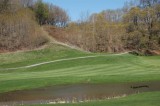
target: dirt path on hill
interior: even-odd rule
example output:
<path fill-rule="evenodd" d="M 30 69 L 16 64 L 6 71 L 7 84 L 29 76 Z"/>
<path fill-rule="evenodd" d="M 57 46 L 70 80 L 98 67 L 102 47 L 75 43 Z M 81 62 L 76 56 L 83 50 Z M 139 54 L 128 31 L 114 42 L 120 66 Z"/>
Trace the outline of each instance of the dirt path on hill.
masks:
<path fill-rule="evenodd" d="M 108 56 L 121 55 L 129 53 L 127 52 L 123 53 L 116 54 L 112 54 L 108 55 L 110 54 L 106 55 L 101 55 L 87 56 L 79 57 L 71 58 L 61 59 L 50 61 L 38 63 L 30 65 L 20 67 L 10 68 L 6 68 L 0 69 L 1 70 L 5 71 L 6 70 L 10 70 L 23 69 L 35 67 L 47 64 L 59 62 L 63 61 L 67 61 L 80 59 L 84 59 L 98 57 L 103 57 Z"/>
<path fill-rule="evenodd" d="M 63 61 L 67 61 L 81 59 L 92 58 L 97 57 L 108 56 L 121 55 L 126 54 L 129 52 L 125 52 L 123 53 L 116 54 L 104 55 L 96 55 L 79 57 L 71 58 L 61 59 L 50 61 L 38 63 L 30 65 L 20 67 L 10 68 L 6 68 L 0 69 L 1 70 L 10 70 L 23 69 L 35 67 L 47 64 L 59 62 Z M 66 44 L 55 40 L 53 37 L 49 36 L 47 32 L 42 28 L 42 30 L 43 30 L 45 35 L 43 36 L 45 36 L 49 39 L 49 43 L 63 45 L 61 46 L 69 47 L 69 48 L 85 52 L 89 52 L 87 51 L 85 51 L 79 48 L 72 45 Z"/>
<path fill-rule="evenodd" d="M 46 32 L 44 28 L 42 28 L 43 31 L 45 35 L 49 40 L 50 43 L 55 44 L 61 45 L 66 47 L 80 51 L 84 52 L 88 52 L 89 54 L 89 51 L 84 50 L 76 46 L 69 44 L 68 44 L 58 41 L 48 34 L 47 30 Z"/>

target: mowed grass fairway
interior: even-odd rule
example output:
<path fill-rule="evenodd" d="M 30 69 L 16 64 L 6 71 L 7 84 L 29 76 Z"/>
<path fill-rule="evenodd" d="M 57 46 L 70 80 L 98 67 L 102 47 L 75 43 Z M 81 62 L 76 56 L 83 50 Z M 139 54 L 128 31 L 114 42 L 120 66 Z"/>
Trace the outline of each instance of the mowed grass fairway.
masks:
<path fill-rule="evenodd" d="M 35 88 L 64 84 L 90 83 L 119 83 L 132 82 L 151 81 L 155 81 L 160 80 L 160 56 L 147 56 L 149 57 L 141 56 L 136 56 L 129 54 L 121 54 L 117 55 L 113 54 L 104 54 L 90 53 L 82 52 L 59 45 L 53 44 L 48 45 L 45 49 L 39 50 L 23 52 L 0 54 L 0 93 L 4 92 L 16 90 L 30 89 Z M 154 100 L 158 104 L 154 106 L 159 106 L 160 102 L 157 99 L 157 97 L 160 97 L 160 93 L 147 93 L 145 94 L 131 96 L 130 95 L 128 99 L 126 98 L 118 100 L 110 100 L 98 102 L 94 102 L 81 104 L 78 105 L 87 106 L 95 106 L 99 105 L 103 106 L 106 104 L 114 103 L 119 105 L 121 102 L 122 104 L 125 102 L 131 104 L 130 102 L 133 102 L 133 98 L 136 98 L 140 100 L 147 101 L 145 104 L 149 102 L 151 104 L 150 100 Z M 58 60 L 61 59 L 69 59 L 40 65 L 38 66 L 27 68 L 23 68 L 11 70 L 5 70 L 8 68 L 15 68 L 51 61 Z M 152 99 L 144 99 L 151 94 Z M 125 106 L 136 106 L 134 105 L 122 105 Z M 152 106 L 150 105 L 143 105 L 146 106 Z M 139 104 L 137 102 L 133 104 Z M 143 106 L 142 103 L 139 105 Z M 116 104 L 112 106 L 117 106 Z M 77 104 L 73 104 L 73 106 L 75 105 Z M 85 58 L 78 58 L 83 57 Z"/>

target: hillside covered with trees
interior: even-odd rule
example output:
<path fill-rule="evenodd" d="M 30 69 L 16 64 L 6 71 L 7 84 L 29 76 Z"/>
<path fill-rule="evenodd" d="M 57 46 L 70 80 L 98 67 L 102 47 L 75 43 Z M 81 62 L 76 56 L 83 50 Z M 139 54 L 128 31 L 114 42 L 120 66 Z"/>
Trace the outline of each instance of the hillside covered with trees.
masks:
<path fill-rule="evenodd" d="M 53 34 L 58 40 L 60 40 L 71 43 L 71 44 L 76 45 L 88 51 L 97 52 L 120 52 L 126 50 L 134 50 L 145 53 L 146 52 L 150 52 L 153 50 L 160 50 L 160 1 L 158 0 L 133 0 L 129 2 L 126 2 L 123 8 L 115 10 L 105 10 L 99 13 L 90 15 L 86 13 L 81 18 L 78 22 L 73 22 L 69 23 L 65 30 L 66 34 L 55 35 Z M 53 29 L 56 30 L 53 28 L 50 29 L 54 32 Z"/>
<path fill-rule="evenodd" d="M 48 24 L 58 26 L 64 26 L 68 20 L 68 17 L 64 10 L 57 6 L 56 6 L 49 4 L 43 3 L 42 0 L 37 0 L 39 1 L 33 0 L 0 0 L 0 52 L 13 51 L 19 50 L 22 49 L 31 49 L 39 47 L 43 45 L 48 42 L 48 40 L 45 36 L 41 27 L 41 25 Z"/>
<path fill-rule="evenodd" d="M 38 47 L 42 45 L 47 42 L 47 40 L 43 35 L 42 31 L 36 21 L 35 21 L 36 19 L 33 11 L 26 6 L 20 3 L 24 3 L 21 1 L 21 2 L 17 0 L 1 0 L 0 3 L 0 51 L 4 52 L 5 51 L 13 51 L 21 49 L 25 49 L 25 48 L 29 49 Z"/>
<path fill-rule="evenodd" d="M 44 24 L 49 26 L 45 28 L 47 32 L 57 40 L 66 43 L 74 45 L 83 49 L 87 51 L 96 52 L 122 52 L 126 50 L 137 51 L 143 53 L 149 53 L 160 50 L 160 0 L 132 0 L 125 3 L 123 8 L 118 9 L 114 10 L 105 10 L 99 13 L 91 14 L 87 13 L 82 15 L 79 21 L 74 22 L 70 21 L 70 19 L 66 11 L 60 7 L 56 6 L 56 5 L 44 3 L 42 0 L 0 0 L 0 51 L 11 50 L 17 50 L 23 48 L 34 48 L 42 45 L 46 43 L 47 39 L 43 35 L 41 28 Z"/>

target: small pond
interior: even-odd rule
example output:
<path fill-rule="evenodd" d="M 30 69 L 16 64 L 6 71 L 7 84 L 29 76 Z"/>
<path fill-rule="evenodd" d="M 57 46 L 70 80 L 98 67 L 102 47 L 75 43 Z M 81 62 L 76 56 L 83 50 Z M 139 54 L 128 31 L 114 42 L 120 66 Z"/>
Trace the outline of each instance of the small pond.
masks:
<path fill-rule="evenodd" d="M 160 91 L 160 81 L 156 81 L 158 82 L 150 82 L 132 83 L 128 83 L 108 84 L 84 84 L 66 85 L 62 85 L 50 87 L 35 89 L 29 90 L 25 90 L 15 91 L 3 93 L 0 94 L 0 106 L 6 105 L 11 106 L 23 104 L 48 104 L 65 103 L 84 102 L 84 101 L 97 100 L 109 99 L 116 98 L 124 97 L 128 95 L 139 93 L 146 92 Z"/>

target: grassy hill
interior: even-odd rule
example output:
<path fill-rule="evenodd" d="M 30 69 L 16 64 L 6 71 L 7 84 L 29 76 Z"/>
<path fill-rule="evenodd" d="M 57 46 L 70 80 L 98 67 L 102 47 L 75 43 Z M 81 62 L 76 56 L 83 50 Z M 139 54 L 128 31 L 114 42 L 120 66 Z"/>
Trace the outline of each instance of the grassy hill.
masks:
<path fill-rule="evenodd" d="M 110 54 L 104 54 L 88 53 L 80 51 L 56 44 L 50 44 L 43 49 L 39 50 L 23 52 L 19 52 L 3 54 L 0 54 L 0 92 L 4 92 L 16 90 L 28 89 L 54 85 L 80 83 L 107 83 L 128 82 L 151 81 L 160 80 L 160 56 L 152 56 L 148 57 L 140 56 L 136 56 L 129 54 L 122 54 L 118 55 Z M 25 66 L 36 64 L 39 63 L 48 62 L 51 61 L 51 63 L 42 64 L 42 65 L 25 68 Z M 17 68 L 22 67 L 19 69 L 6 69 L 9 68 Z M 65 60 L 59 60 L 63 58 Z"/>

